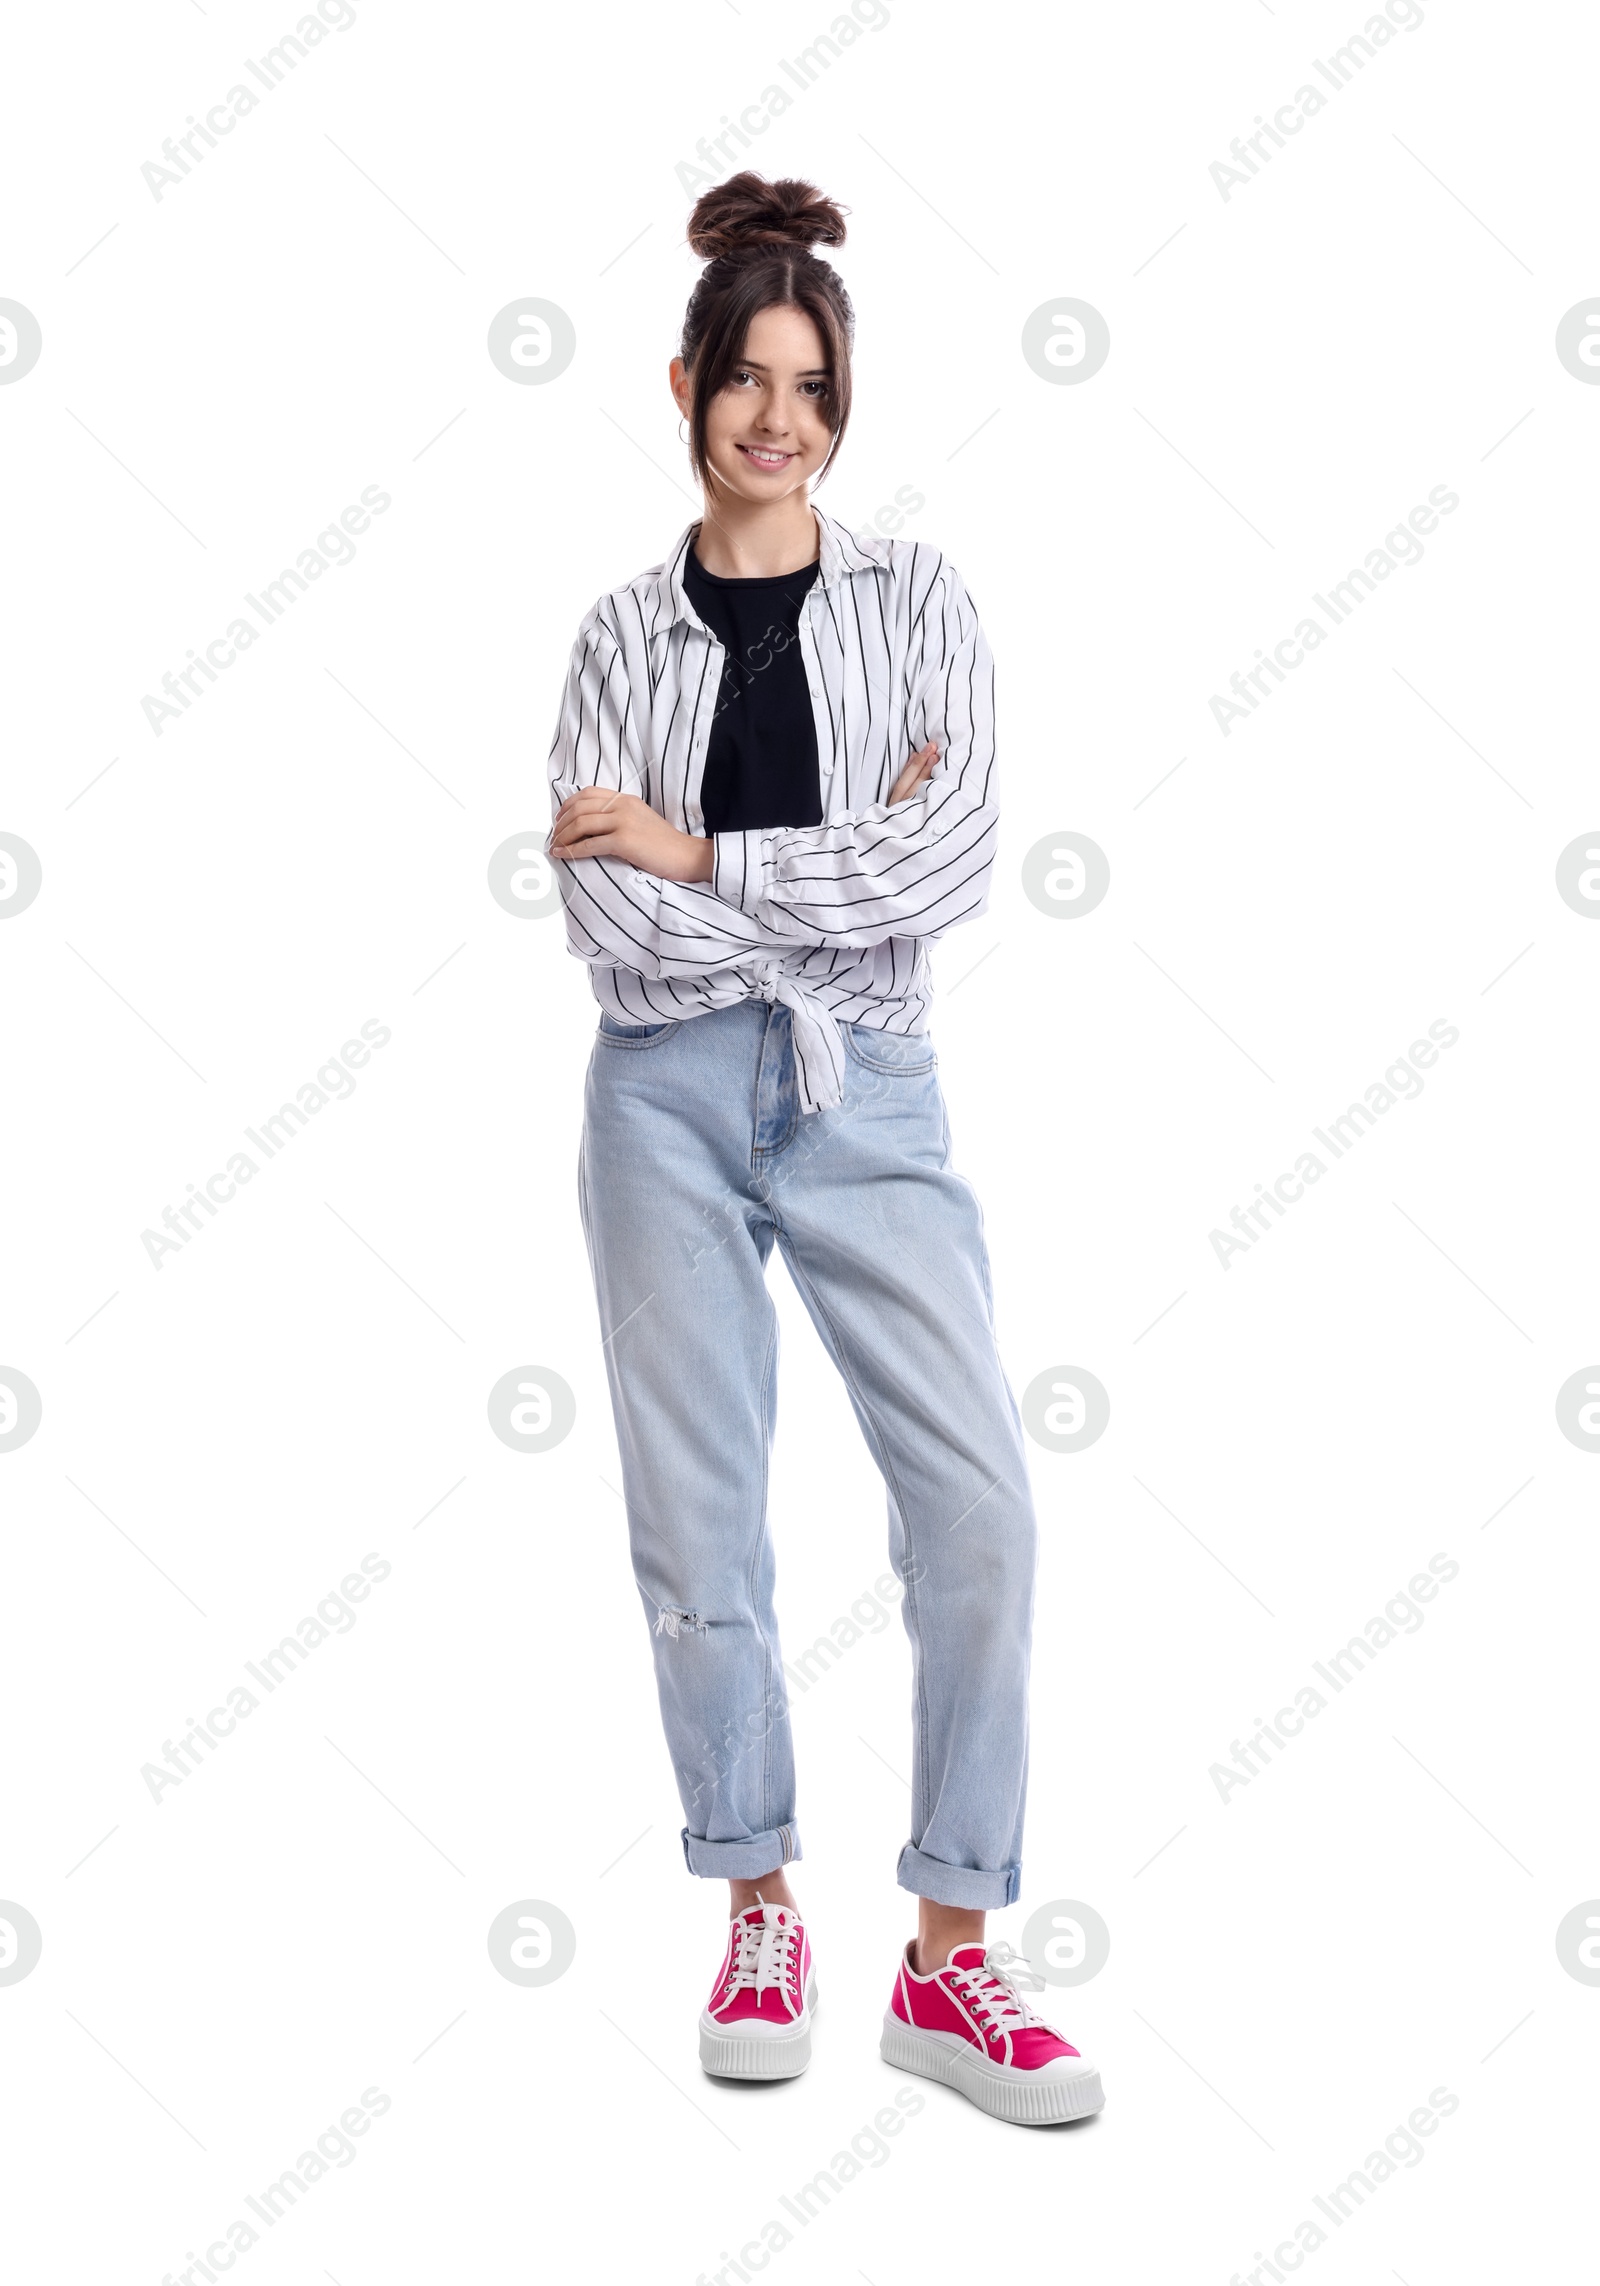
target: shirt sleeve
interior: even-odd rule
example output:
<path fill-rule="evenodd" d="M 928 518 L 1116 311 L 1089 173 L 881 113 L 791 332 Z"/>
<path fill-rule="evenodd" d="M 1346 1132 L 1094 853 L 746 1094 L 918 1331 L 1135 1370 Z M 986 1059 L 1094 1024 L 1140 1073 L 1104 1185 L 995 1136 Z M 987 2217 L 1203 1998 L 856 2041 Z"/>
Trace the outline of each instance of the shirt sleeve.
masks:
<path fill-rule="evenodd" d="M 923 608 L 906 726 L 909 751 L 937 739 L 939 763 L 913 796 L 893 806 L 881 801 L 816 826 L 718 833 L 712 886 L 729 905 L 759 920 L 786 942 L 867 948 L 895 935 L 934 938 L 986 909 L 998 824 L 992 656 L 970 598 L 954 565 L 942 560 Z"/>
<path fill-rule="evenodd" d="M 569 952 L 588 963 L 621 966 L 653 979 L 690 978 L 737 966 L 756 954 L 824 941 L 773 925 L 724 901 L 711 884 L 670 882 L 613 858 L 550 859 L 562 894 Z M 603 785 L 646 798 L 646 769 L 635 729 L 633 696 L 621 650 L 598 604 L 584 621 L 574 645 L 548 765 L 553 813 L 579 789 Z"/>

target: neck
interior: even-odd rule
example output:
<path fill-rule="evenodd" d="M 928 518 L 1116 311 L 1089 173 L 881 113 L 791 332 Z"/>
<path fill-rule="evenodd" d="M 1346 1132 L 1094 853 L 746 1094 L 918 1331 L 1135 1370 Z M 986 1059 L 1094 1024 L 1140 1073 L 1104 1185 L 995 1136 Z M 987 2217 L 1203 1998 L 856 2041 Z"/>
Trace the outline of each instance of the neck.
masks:
<path fill-rule="evenodd" d="M 708 491 L 702 518 L 693 541 L 694 551 L 703 568 L 719 578 L 777 577 L 816 562 L 820 552 L 820 527 L 803 489 L 772 503 L 747 502 L 734 497 L 714 498 Z"/>

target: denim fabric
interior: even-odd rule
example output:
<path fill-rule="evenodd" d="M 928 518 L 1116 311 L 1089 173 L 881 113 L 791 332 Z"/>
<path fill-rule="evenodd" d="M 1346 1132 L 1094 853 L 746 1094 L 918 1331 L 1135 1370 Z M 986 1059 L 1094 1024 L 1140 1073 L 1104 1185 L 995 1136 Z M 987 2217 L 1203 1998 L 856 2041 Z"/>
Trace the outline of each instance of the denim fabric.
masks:
<path fill-rule="evenodd" d="M 889 1543 L 913 1654 L 911 1835 L 897 1863 L 900 1886 L 947 1904 L 992 1909 L 1016 1899 L 1027 1766 L 1027 1683 L 1036 1534 L 1020 1422 L 997 1352 L 979 1202 L 950 1164 L 948 1127 L 930 1037 L 843 1024 L 846 1076 L 839 1106 L 800 1118 L 789 1009 L 752 999 L 680 1021 L 628 1026 L 603 1016 L 587 1079 L 579 1185 L 620 1447 L 634 1571 L 650 1627 L 663 1722 L 684 1809 L 686 1862 L 697 1875 L 754 1878 L 801 1854 L 767 1515 L 768 1458 L 776 1403 L 777 1320 L 763 1272 L 775 1243 L 846 1388 L 888 1493 Z"/>

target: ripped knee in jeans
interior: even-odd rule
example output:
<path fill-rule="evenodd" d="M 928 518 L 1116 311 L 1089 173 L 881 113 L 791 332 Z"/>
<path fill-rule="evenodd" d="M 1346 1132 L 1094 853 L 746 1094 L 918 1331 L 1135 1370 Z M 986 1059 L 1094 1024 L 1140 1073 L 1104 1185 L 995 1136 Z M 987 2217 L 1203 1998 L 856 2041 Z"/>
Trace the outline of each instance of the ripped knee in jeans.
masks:
<path fill-rule="evenodd" d="M 683 1608 L 663 1605 L 659 1609 L 654 1633 L 658 1635 L 664 1634 L 675 1640 L 683 1630 L 707 1633 L 707 1623 L 694 1611 Z"/>

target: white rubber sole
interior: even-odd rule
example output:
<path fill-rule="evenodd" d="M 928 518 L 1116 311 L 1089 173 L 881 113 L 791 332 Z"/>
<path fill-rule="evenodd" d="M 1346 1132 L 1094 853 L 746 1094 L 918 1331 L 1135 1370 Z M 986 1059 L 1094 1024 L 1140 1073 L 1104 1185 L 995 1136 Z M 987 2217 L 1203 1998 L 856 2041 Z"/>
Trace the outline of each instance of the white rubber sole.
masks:
<path fill-rule="evenodd" d="M 992 2065 L 963 2042 L 959 2047 L 907 2026 L 892 2010 L 886 2012 L 880 2046 L 881 2057 L 897 2069 L 912 2072 L 951 2086 L 986 2113 L 1009 2123 L 1032 2125 L 1052 2124 L 1098 2113 L 1105 2101 L 1099 2074 L 1091 2068 L 1070 2079 L 1029 2080 Z"/>
<path fill-rule="evenodd" d="M 811 2022 L 819 2005 L 814 1972 L 806 1996 L 805 2014 L 800 2024 L 791 2030 L 759 2038 L 743 2037 L 716 2027 L 705 2013 L 701 2017 L 699 2047 L 702 2069 L 715 2076 L 744 2080 L 767 2080 L 794 2077 L 804 2072 L 811 2060 Z"/>

